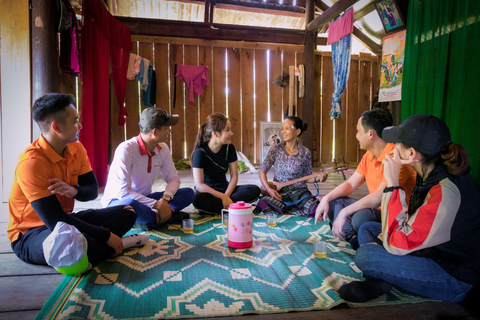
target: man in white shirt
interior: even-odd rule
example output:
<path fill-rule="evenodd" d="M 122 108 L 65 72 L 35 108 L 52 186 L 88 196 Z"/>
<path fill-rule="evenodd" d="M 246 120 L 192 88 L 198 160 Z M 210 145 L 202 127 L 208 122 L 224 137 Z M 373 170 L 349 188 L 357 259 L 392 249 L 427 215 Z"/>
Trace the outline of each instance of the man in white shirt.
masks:
<path fill-rule="evenodd" d="M 117 147 L 108 175 L 107 182 L 101 202 L 104 207 L 120 205 L 131 205 L 137 214 L 136 223 L 148 229 L 157 227 L 162 224 L 180 221 L 185 214 L 180 211 L 191 204 L 194 198 L 194 191 L 190 188 L 180 188 L 180 179 L 174 165 L 168 146 L 164 143 L 167 139 L 171 127 L 179 122 L 178 115 L 170 115 L 162 109 L 156 108 L 146 108 L 141 115 L 139 124 L 140 132 L 138 136 L 123 142 Z M 164 192 L 157 192 L 151 193 L 153 184 L 159 172 L 167 184 Z"/>

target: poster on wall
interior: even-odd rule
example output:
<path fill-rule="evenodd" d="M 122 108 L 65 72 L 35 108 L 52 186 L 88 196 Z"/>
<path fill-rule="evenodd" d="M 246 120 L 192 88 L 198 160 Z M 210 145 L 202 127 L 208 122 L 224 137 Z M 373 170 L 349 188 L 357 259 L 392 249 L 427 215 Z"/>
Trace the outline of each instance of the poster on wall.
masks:
<path fill-rule="evenodd" d="M 404 30 L 390 35 L 383 38 L 382 58 L 380 79 L 379 100 L 380 102 L 401 100 L 401 94 L 403 74 L 404 58 L 406 34 L 406 30 Z"/>
<path fill-rule="evenodd" d="M 281 130 L 282 126 L 282 122 L 272 122 L 262 121 L 260 122 L 261 138 L 262 143 L 261 156 L 261 161 L 262 163 L 268 153 L 269 149 L 273 146 L 278 144 L 282 141 Z"/>

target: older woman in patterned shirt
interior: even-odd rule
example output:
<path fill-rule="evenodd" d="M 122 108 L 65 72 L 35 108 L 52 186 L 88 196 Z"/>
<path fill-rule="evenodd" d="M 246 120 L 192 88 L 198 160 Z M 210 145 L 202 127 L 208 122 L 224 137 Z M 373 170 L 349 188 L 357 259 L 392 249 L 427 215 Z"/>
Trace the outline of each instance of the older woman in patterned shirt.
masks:
<path fill-rule="evenodd" d="M 282 214 L 293 214 L 301 216 L 307 216 L 314 215 L 319 201 L 308 189 L 306 182 L 313 182 L 317 179 L 323 181 L 323 174 L 319 173 L 319 177 L 287 186 L 279 190 L 276 190 L 269 186 L 266 174 L 273 165 L 274 167 L 274 181 L 282 183 L 303 177 L 312 174 L 312 160 L 310 150 L 298 142 L 298 138 L 307 128 L 307 124 L 297 117 L 288 116 L 282 124 L 282 128 L 281 133 L 283 141 L 276 145 L 271 147 L 263 163 L 259 172 L 259 176 L 262 183 L 269 195 L 262 198 L 257 204 L 258 212 L 260 209 L 265 213 L 269 211 L 275 211 Z"/>

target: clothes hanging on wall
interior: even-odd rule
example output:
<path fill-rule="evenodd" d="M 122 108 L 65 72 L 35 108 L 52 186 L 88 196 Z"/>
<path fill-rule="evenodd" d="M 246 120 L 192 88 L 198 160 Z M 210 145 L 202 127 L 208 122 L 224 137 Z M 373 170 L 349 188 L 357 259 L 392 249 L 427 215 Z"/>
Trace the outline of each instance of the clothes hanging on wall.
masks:
<path fill-rule="evenodd" d="M 301 64 L 299 66 L 300 73 L 299 78 L 299 97 L 304 97 L 305 93 L 305 71 L 304 66 L 305 65 Z"/>
<path fill-rule="evenodd" d="M 156 104 L 156 76 L 155 72 L 152 67 L 150 60 L 134 54 L 130 53 L 127 75 L 127 79 L 139 81 L 141 84 L 141 89 L 142 101 L 144 105 L 151 107 Z"/>
<path fill-rule="evenodd" d="M 142 82 L 143 82 L 144 74 L 144 59 L 142 58 L 140 58 L 140 62 L 139 71 L 135 78 L 137 81 Z"/>
<path fill-rule="evenodd" d="M 175 75 L 177 77 L 183 81 L 189 89 L 189 101 L 193 102 L 195 97 L 203 94 L 203 89 L 205 85 L 209 85 L 208 66 L 186 65 L 177 65 L 177 71 Z"/>
<path fill-rule="evenodd" d="M 129 53 L 132 49 L 132 42 L 129 28 L 113 17 L 99 0 L 83 1 L 84 24 L 82 29 L 81 64 L 81 83 L 83 83 L 82 98 L 80 102 L 80 106 L 83 128 L 80 132 L 80 140 L 86 148 L 93 170 L 101 187 L 105 186 L 107 176 L 110 117 L 110 65 L 112 72 L 112 81 L 120 110 L 124 105 L 127 77 L 126 79 L 129 57 Z"/>
<path fill-rule="evenodd" d="M 149 107 L 155 106 L 156 102 L 156 76 L 155 72 L 151 66 L 149 66 L 148 73 L 148 80 L 149 84 L 146 91 L 143 91 L 143 104 Z"/>
<path fill-rule="evenodd" d="M 328 44 L 332 40 L 337 40 L 331 43 L 332 49 L 332 57 L 333 73 L 334 87 L 335 91 L 332 95 L 332 108 L 329 113 L 331 120 L 338 118 L 342 112 L 341 101 L 340 97 L 344 93 L 349 74 L 351 49 L 351 34 L 353 31 L 353 9 L 351 9 L 329 24 L 329 31 Z M 330 38 L 330 31 L 334 35 Z"/>
<path fill-rule="evenodd" d="M 351 9 L 346 12 L 340 17 L 335 20 L 330 22 L 328 31 L 327 44 L 330 45 L 334 43 L 339 41 L 346 36 L 353 33 L 353 9 Z"/>
<path fill-rule="evenodd" d="M 149 74 L 150 62 L 148 59 L 144 59 L 143 57 L 144 63 L 144 75 L 141 86 L 143 91 L 147 91 L 149 86 L 149 79 L 150 75 Z"/>
<path fill-rule="evenodd" d="M 76 15 L 68 0 L 62 0 L 60 3 L 60 16 L 58 30 L 60 33 L 60 45 L 59 66 L 61 71 L 74 75 L 78 75 L 80 71 L 78 40 L 78 28 Z"/>
<path fill-rule="evenodd" d="M 127 79 L 130 80 L 134 80 L 139 73 L 140 71 L 140 66 L 142 58 L 136 54 L 130 53 L 127 74 Z"/>

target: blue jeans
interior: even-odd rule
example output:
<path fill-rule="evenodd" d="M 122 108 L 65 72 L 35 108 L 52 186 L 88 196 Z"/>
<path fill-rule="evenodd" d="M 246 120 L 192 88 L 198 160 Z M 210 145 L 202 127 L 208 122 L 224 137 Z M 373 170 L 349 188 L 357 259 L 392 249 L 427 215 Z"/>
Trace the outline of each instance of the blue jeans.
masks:
<path fill-rule="evenodd" d="M 460 281 L 445 271 L 434 261 L 428 258 L 410 255 L 395 255 L 388 252 L 382 246 L 377 243 L 377 237 L 381 231 L 381 223 L 375 222 L 367 222 L 361 226 L 358 235 L 360 246 L 355 255 L 354 261 L 357 266 L 365 275 L 378 279 L 382 279 L 403 289 L 430 298 L 455 303 L 463 301 L 473 285 Z"/>
<path fill-rule="evenodd" d="M 359 232 L 360 226 L 369 221 L 374 221 L 381 222 L 381 211 L 377 209 L 366 208 L 358 211 L 352 215 L 348 216 L 342 230 L 345 236 L 345 240 L 348 241 L 355 235 Z M 335 220 L 342 209 L 358 201 L 349 197 L 342 197 L 333 200 L 329 202 L 329 209 L 328 216 L 332 225 Z"/>
<path fill-rule="evenodd" d="M 121 200 L 117 199 L 112 199 L 107 207 L 115 206 L 120 205 L 129 205 L 133 207 L 137 215 L 136 223 L 141 224 L 153 226 L 157 226 L 156 221 L 156 214 L 151 208 L 144 204 L 143 204 L 136 200 L 130 199 L 125 199 Z M 192 203 L 194 198 L 194 191 L 190 188 L 181 188 L 176 192 L 174 198 L 168 203 L 174 210 L 173 214 L 177 213 Z M 165 192 L 155 192 L 146 196 L 156 200 L 160 200 Z M 167 225 L 171 219 L 166 222 Z"/>

